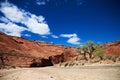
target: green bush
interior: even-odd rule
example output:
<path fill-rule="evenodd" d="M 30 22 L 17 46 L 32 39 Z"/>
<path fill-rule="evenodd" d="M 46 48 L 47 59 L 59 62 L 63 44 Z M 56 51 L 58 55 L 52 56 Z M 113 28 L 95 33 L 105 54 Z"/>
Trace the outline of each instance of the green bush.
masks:
<path fill-rule="evenodd" d="M 97 47 L 93 53 L 93 54 L 95 58 L 100 58 L 102 60 L 105 56 L 105 49 L 101 47 Z"/>

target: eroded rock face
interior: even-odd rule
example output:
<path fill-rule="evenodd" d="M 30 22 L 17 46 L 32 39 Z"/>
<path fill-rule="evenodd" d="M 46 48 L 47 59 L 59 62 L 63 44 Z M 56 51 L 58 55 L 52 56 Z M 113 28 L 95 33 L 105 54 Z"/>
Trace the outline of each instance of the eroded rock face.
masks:
<path fill-rule="evenodd" d="M 50 43 L 39 41 L 32 41 L 24 39 L 19 37 L 11 36 L 5 34 L 1 32 L 0 33 L 0 64 L 3 64 L 13 66 L 30 67 L 48 66 L 51 66 L 58 63 L 67 61 L 74 60 L 76 59 L 77 55 L 76 50 L 75 52 L 74 48 L 70 47 L 66 47 L 61 45 L 57 45 Z"/>
<path fill-rule="evenodd" d="M 120 55 L 120 40 L 115 42 L 110 42 L 104 45 L 105 46 L 106 54 L 109 56 L 115 56 Z"/>

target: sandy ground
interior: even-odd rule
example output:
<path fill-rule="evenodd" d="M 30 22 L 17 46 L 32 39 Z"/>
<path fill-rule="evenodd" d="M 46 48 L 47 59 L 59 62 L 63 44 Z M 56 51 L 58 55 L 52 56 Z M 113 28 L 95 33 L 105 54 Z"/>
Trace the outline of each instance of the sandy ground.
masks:
<path fill-rule="evenodd" d="M 0 80 L 120 80 L 120 65 L 90 65 L 92 66 L 87 66 L 71 67 L 52 67 L 36 68 L 20 68 L 5 70 L 7 69 L 1 70 L 0 71 Z"/>

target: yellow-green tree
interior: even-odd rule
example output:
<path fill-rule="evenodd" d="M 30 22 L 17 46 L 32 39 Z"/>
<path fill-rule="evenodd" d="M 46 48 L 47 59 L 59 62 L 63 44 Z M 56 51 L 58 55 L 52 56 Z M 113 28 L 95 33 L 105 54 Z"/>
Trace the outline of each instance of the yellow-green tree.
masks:
<path fill-rule="evenodd" d="M 88 45 L 86 44 L 82 44 L 82 48 L 81 48 L 83 51 L 84 55 L 84 59 L 86 59 L 87 61 L 86 54 L 88 50 Z"/>
<path fill-rule="evenodd" d="M 98 45 L 94 51 L 93 53 L 94 57 L 99 57 L 102 61 L 103 59 L 103 58 L 105 55 L 105 50 L 102 46 Z"/>
<path fill-rule="evenodd" d="M 87 43 L 88 49 L 89 58 L 91 59 L 92 58 L 92 54 L 95 49 L 95 43 L 91 40 L 90 39 Z"/>
<path fill-rule="evenodd" d="M 88 40 L 90 41 L 87 41 L 87 43 L 83 44 L 81 49 L 82 49 L 84 53 L 84 57 L 86 60 L 86 55 L 88 52 L 90 60 L 92 58 L 92 54 L 95 49 L 95 44 L 92 40 Z"/>

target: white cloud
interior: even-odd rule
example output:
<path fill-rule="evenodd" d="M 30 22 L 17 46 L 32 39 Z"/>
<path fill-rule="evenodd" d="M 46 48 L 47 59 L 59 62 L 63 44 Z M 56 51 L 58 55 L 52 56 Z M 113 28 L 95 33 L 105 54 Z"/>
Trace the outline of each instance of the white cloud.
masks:
<path fill-rule="evenodd" d="M 0 17 L 0 21 L 1 21 L 4 23 L 0 23 L 0 31 L 2 31 L 9 35 L 16 36 L 17 36 L 21 37 L 22 35 L 27 36 L 32 36 L 28 34 L 22 34 L 22 32 L 27 31 L 37 34 L 41 35 L 41 37 L 45 38 L 49 38 L 45 35 L 47 35 L 51 34 L 51 35 L 51 37 L 56 38 L 60 38 L 57 36 L 52 34 L 51 33 L 50 30 L 50 29 L 47 23 L 46 22 L 44 17 L 40 15 L 41 16 L 38 16 L 29 12 L 26 11 L 18 8 L 17 6 L 6 1 L 7 2 L 1 3 L 0 4 L 0 12 L 3 13 L 4 16 L 2 16 Z M 77 36 L 78 35 L 74 33 L 72 34 L 62 34 L 59 36 L 63 37 L 68 38 L 67 42 L 73 44 L 80 44 L 79 40 L 81 39 Z M 21 26 L 17 25 L 18 23 L 26 25 L 27 26 Z M 50 0 L 46 0 L 48 1 Z"/>
<path fill-rule="evenodd" d="M 55 35 L 51 35 L 52 38 L 59 38 L 59 37 Z"/>
<path fill-rule="evenodd" d="M 0 17 L 0 21 L 3 21 L 5 23 L 11 22 L 6 18 L 4 17 Z"/>
<path fill-rule="evenodd" d="M 0 10 L 5 16 L 5 17 L 14 22 L 21 22 L 24 18 L 24 13 L 17 8 L 18 7 L 14 5 L 7 2 L 3 3 L 1 3 L 1 7 Z"/>
<path fill-rule="evenodd" d="M 5 22 L 0 24 L 3 24 L 4 26 L 4 23 L 7 23 L 11 22 L 12 24 L 16 23 L 20 23 L 26 25 L 27 28 L 25 29 L 33 33 L 35 33 L 41 35 L 47 35 L 51 33 L 50 30 L 50 29 L 47 23 L 46 22 L 44 17 L 42 16 L 37 16 L 34 14 L 30 13 L 18 8 L 18 7 L 13 4 L 12 4 L 8 2 L 5 2 L 0 4 L 1 5 L 0 10 L 4 15 L 5 17 L 2 16 L 0 20 Z M 18 27 L 20 26 L 18 25 L 17 25 Z M 1 29 L 1 25 L 0 27 Z M 7 29 L 6 27 L 5 29 Z M 11 28 L 12 30 L 12 27 Z"/>
<path fill-rule="evenodd" d="M 62 34 L 59 36 L 63 37 L 68 38 L 67 42 L 72 44 L 76 44 L 74 45 L 80 44 L 79 40 L 81 39 L 77 36 L 78 35 L 74 33 L 72 34 Z"/>
<path fill-rule="evenodd" d="M 78 36 L 74 33 L 72 34 L 62 34 L 59 36 L 69 38 L 73 37 L 77 37 Z"/>
<path fill-rule="evenodd" d="M 81 39 L 77 37 L 72 37 L 70 38 L 69 38 L 67 42 L 73 44 L 80 44 L 80 42 L 77 42 Z"/>
<path fill-rule="evenodd" d="M 50 34 L 50 30 L 48 24 L 47 24 L 43 22 L 43 18 L 41 17 L 39 17 L 39 18 L 36 16 L 31 15 L 31 17 L 25 22 L 23 22 L 28 28 L 31 32 L 42 35 L 45 35 Z M 38 20 L 36 19 L 38 18 Z M 41 20 L 42 20 L 42 21 L 41 22 Z"/>
<path fill-rule="evenodd" d="M 0 31 L 4 31 L 6 34 L 14 36 L 17 36 L 21 37 L 21 32 L 25 31 L 27 29 L 21 26 L 19 26 L 10 22 L 6 24 L 4 23 L 0 23 Z"/>
<path fill-rule="evenodd" d="M 24 34 L 24 36 L 31 37 L 31 35 L 29 34 Z"/>

